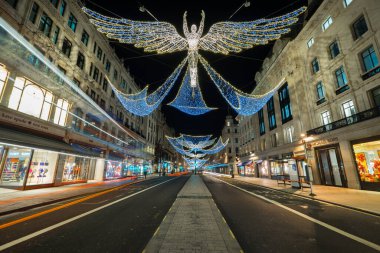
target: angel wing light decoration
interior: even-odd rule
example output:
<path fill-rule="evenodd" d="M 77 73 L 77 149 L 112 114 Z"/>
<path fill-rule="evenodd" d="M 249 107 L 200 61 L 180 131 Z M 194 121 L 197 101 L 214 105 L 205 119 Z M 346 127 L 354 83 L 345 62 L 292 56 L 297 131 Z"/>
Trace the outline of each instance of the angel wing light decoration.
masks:
<path fill-rule="evenodd" d="M 290 26 L 297 22 L 298 16 L 305 11 L 307 7 L 303 7 L 282 16 L 266 19 L 266 18 L 245 22 L 219 22 L 212 25 L 208 33 L 203 36 L 205 13 L 201 12 L 202 18 L 198 29 L 193 23 L 189 31 L 185 12 L 183 18 L 183 27 L 184 37 L 180 35 L 171 23 L 156 21 L 137 21 L 121 18 L 114 18 L 102 15 L 83 6 L 83 10 L 90 18 L 90 22 L 96 26 L 98 31 L 105 34 L 108 38 L 117 40 L 121 43 L 132 44 L 138 48 L 144 48 L 144 52 L 155 52 L 159 54 L 164 54 L 187 50 L 187 58 L 176 69 L 165 83 L 149 96 L 146 88 L 136 94 L 122 94 L 115 85 L 110 85 L 125 108 L 125 109 L 140 116 L 148 115 L 158 106 L 169 92 L 177 79 L 185 63 L 189 64 L 180 89 L 175 99 L 169 105 L 191 115 L 200 115 L 217 108 L 209 108 L 205 103 L 199 87 L 198 72 L 198 61 L 205 68 L 208 74 L 222 95 L 234 110 L 243 115 L 251 115 L 261 109 L 274 93 L 278 87 L 271 87 L 270 91 L 264 94 L 249 95 L 239 90 L 221 77 L 199 53 L 199 50 L 209 51 L 214 53 L 227 55 L 231 53 L 238 53 L 245 49 L 249 49 L 256 45 L 265 45 L 270 41 L 279 39 L 282 35 L 290 32 Z"/>

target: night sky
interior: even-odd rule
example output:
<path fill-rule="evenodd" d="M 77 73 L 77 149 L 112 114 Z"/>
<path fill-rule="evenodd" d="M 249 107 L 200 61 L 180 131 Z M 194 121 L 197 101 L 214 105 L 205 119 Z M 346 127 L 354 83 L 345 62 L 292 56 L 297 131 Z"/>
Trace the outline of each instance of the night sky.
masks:
<path fill-rule="evenodd" d="M 86 7 L 91 8 L 105 15 L 116 17 L 122 17 L 134 20 L 153 21 L 152 17 L 145 12 L 140 12 L 139 8 L 142 4 L 160 21 L 165 21 L 174 25 L 179 33 L 183 35 L 182 25 L 183 13 L 187 10 L 188 25 L 196 24 L 198 28 L 201 18 L 201 9 L 206 13 L 204 33 L 205 35 L 212 24 L 222 21 L 227 21 L 232 14 L 243 4 L 244 0 L 225 1 L 215 0 L 145 0 L 137 1 L 131 0 L 123 1 L 85 0 Z M 202 67 L 199 67 L 199 82 L 206 104 L 210 107 L 220 108 L 199 116 L 191 116 L 181 112 L 174 108 L 166 105 L 173 100 L 178 91 L 184 70 L 171 91 L 164 101 L 163 106 L 163 111 L 166 117 L 168 125 L 175 128 L 177 133 L 194 134 L 210 134 L 219 135 L 223 127 L 225 116 L 229 114 L 236 116 L 234 110 L 225 101 Z M 125 66 L 129 69 L 137 84 L 142 88 L 147 84 L 151 85 L 150 92 L 154 90 L 166 80 L 176 67 L 186 56 L 186 51 L 169 54 L 148 56 L 153 53 L 144 53 L 143 49 L 136 48 L 132 45 L 122 44 L 115 42 L 109 43 L 114 47 L 118 56 L 124 59 Z M 222 76 L 236 87 L 246 92 L 251 92 L 255 86 L 254 75 L 260 69 L 264 59 L 270 51 L 273 43 L 266 46 L 258 46 L 234 55 L 227 56 L 200 51 L 213 68 L 217 70 Z M 307 4 L 307 0 L 252 0 L 249 8 L 242 7 L 229 21 L 250 21 L 261 18 L 278 16 Z"/>

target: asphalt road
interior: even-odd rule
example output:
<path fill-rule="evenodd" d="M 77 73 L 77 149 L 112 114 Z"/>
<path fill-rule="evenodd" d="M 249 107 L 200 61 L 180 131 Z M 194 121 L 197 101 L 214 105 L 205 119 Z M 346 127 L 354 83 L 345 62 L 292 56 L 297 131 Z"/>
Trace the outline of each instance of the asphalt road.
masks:
<path fill-rule="evenodd" d="M 292 195 L 264 188 L 232 179 L 217 179 L 204 175 L 203 179 L 212 194 L 213 198 L 244 251 L 257 253 L 280 252 L 290 253 L 303 252 L 342 252 L 349 253 L 379 252 L 362 242 L 358 242 L 351 238 L 356 236 L 380 246 L 380 218 L 375 216 L 320 202 L 302 198 Z M 270 200 L 262 199 L 227 184 L 225 182 L 229 183 Z M 327 228 L 319 224 L 315 220 L 320 221 L 333 227 Z M 339 231 L 348 232 L 346 236 L 342 235 Z M 296 211 L 290 211 L 286 208 Z"/>
<path fill-rule="evenodd" d="M 141 252 L 150 239 L 175 200 L 176 196 L 187 180 L 188 176 L 176 178 L 162 177 L 141 182 L 127 187 L 77 204 L 0 230 L 0 247 L 10 242 L 18 243 L 2 252 L 26 252 L 31 253 L 36 252 L 40 253 L 51 252 L 57 253 L 64 252 Z M 53 207 L 50 206 L 45 208 L 22 214 L 25 216 Z M 9 217 L 10 220 L 23 217 Z M 161 184 L 151 189 L 147 188 Z M 30 239 L 24 240 L 27 235 Z M 2 223 L 10 221 L 1 220 Z"/>

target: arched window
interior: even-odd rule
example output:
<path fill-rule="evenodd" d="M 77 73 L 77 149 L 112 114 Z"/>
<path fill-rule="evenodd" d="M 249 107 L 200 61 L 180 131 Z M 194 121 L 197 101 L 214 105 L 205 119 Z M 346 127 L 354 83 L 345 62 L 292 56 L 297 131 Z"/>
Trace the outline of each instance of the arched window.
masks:
<path fill-rule="evenodd" d="M 6 82 L 7 77 L 9 72 L 3 67 L 0 64 L 0 99 Z"/>

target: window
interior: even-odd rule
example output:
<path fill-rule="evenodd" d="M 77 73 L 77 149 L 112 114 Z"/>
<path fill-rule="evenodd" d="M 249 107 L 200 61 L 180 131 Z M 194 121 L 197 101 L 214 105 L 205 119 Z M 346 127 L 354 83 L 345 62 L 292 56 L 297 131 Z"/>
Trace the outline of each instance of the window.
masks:
<path fill-rule="evenodd" d="M 117 80 L 118 76 L 118 71 L 116 70 L 114 70 L 114 80 Z"/>
<path fill-rule="evenodd" d="M 73 14 L 71 12 L 68 20 L 68 25 L 74 33 L 76 30 L 78 21 L 77 20 Z"/>
<path fill-rule="evenodd" d="M 272 96 L 268 101 L 267 104 L 267 109 L 269 125 L 269 129 L 272 130 L 276 128 L 276 120 L 275 115 L 274 100 Z"/>
<path fill-rule="evenodd" d="M 84 30 L 83 30 L 81 38 L 82 43 L 87 46 L 89 41 L 89 34 Z"/>
<path fill-rule="evenodd" d="M 228 120 L 227 122 L 227 126 L 229 127 L 230 126 L 230 122 Z M 130 91 L 129 93 L 131 93 Z"/>
<path fill-rule="evenodd" d="M 325 125 L 327 125 L 331 123 L 331 119 L 329 111 L 325 111 L 321 113 L 322 124 Z"/>
<path fill-rule="evenodd" d="M 105 68 L 108 73 L 110 72 L 111 64 L 109 60 L 107 60 L 106 63 Z"/>
<path fill-rule="evenodd" d="M 317 83 L 316 88 L 317 96 L 317 100 L 321 100 L 325 98 L 325 94 L 323 85 L 321 81 Z"/>
<path fill-rule="evenodd" d="M 227 131 L 227 133 L 230 133 L 230 128 L 228 128 Z"/>
<path fill-rule="evenodd" d="M 96 52 L 97 44 L 98 43 L 94 42 L 93 53 L 95 53 Z"/>
<path fill-rule="evenodd" d="M 343 108 L 344 115 L 346 118 L 351 116 L 355 114 L 356 112 L 354 105 L 352 100 L 350 100 L 342 104 L 342 108 Z"/>
<path fill-rule="evenodd" d="M 235 153 L 238 154 L 239 152 L 239 148 L 237 147 L 235 147 Z"/>
<path fill-rule="evenodd" d="M 338 41 L 335 41 L 329 45 L 330 56 L 332 60 L 333 59 L 340 54 L 340 51 L 339 46 L 337 42 Z"/>
<path fill-rule="evenodd" d="M 332 18 L 330 15 L 322 25 L 322 27 L 323 31 L 327 30 L 331 25 L 333 22 Z"/>
<path fill-rule="evenodd" d="M 44 120 L 48 120 L 49 114 L 50 114 L 51 104 L 53 97 L 52 93 L 38 86 L 30 81 L 20 77 L 16 77 L 8 105 L 9 108 L 25 113 Z"/>
<path fill-rule="evenodd" d="M 72 47 L 72 43 L 65 37 L 62 45 L 62 53 L 68 57 L 70 57 L 70 55 Z"/>
<path fill-rule="evenodd" d="M 58 42 L 60 30 L 61 29 L 57 26 L 55 26 L 55 27 L 52 38 L 52 42 L 56 45 Z"/>
<path fill-rule="evenodd" d="M 235 138 L 235 143 L 238 143 L 238 138 Z"/>
<path fill-rule="evenodd" d="M 237 129 L 235 128 L 234 132 L 237 133 Z"/>
<path fill-rule="evenodd" d="M 342 65 L 340 68 L 335 71 L 335 74 L 337 83 L 337 87 L 339 88 L 344 86 L 347 85 L 348 81 L 343 67 Z"/>
<path fill-rule="evenodd" d="M 369 30 L 368 29 L 364 16 L 361 16 L 353 23 L 352 27 L 354 34 L 354 39 L 358 39 L 359 38 L 365 33 Z"/>
<path fill-rule="evenodd" d="M 286 143 L 292 143 L 294 140 L 293 135 L 294 137 L 294 127 L 292 126 L 288 127 L 287 126 L 284 130 L 284 139 Z"/>
<path fill-rule="evenodd" d="M 115 98 L 115 93 L 112 89 L 111 92 L 111 98 Z"/>
<path fill-rule="evenodd" d="M 93 78 L 95 81 L 98 81 L 99 73 L 99 69 L 96 67 L 94 67 Z"/>
<path fill-rule="evenodd" d="M 100 101 L 100 107 L 103 109 L 105 109 L 105 105 L 106 107 L 105 102 L 102 98 Z"/>
<path fill-rule="evenodd" d="M 94 100 L 96 99 L 96 95 L 95 91 L 91 89 L 90 97 Z"/>
<path fill-rule="evenodd" d="M 74 78 L 73 77 L 73 81 L 79 88 L 80 86 L 80 81 L 78 79 Z"/>
<path fill-rule="evenodd" d="M 50 1 L 55 8 L 59 7 L 58 6 L 58 4 L 59 0 L 50 0 Z"/>
<path fill-rule="evenodd" d="M 80 52 L 78 52 L 77 62 L 76 64 L 79 68 L 83 70 L 85 62 L 85 56 Z"/>
<path fill-rule="evenodd" d="M 103 84 L 102 88 L 106 93 L 108 89 L 108 82 L 106 78 L 103 80 Z"/>
<path fill-rule="evenodd" d="M 5 86 L 5 85 L 8 75 L 9 72 L 4 68 L 1 65 L 0 67 L 0 98 L 2 93 L 2 92 Z"/>
<path fill-rule="evenodd" d="M 40 20 L 39 29 L 44 34 L 49 37 L 50 35 L 51 30 L 52 26 L 52 19 L 49 17 L 47 15 L 44 11 L 43 13 Z"/>
<path fill-rule="evenodd" d="M 344 7 L 348 7 L 352 2 L 354 0 L 343 0 Z"/>
<path fill-rule="evenodd" d="M 290 98 L 288 89 L 288 85 L 287 83 L 281 87 L 278 92 L 279 96 L 279 97 L 281 112 L 282 123 L 285 123 L 291 120 L 292 120 L 292 113 L 291 109 Z"/>
<path fill-rule="evenodd" d="M 317 58 L 314 58 L 312 61 L 312 69 L 314 74 L 318 72 L 320 70 L 319 63 Z"/>
<path fill-rule="evenodd" d="M 6 2 L 14 8 L 16 8 L 18 3 L 18 0 L 6 0 Z"/>
<path fill-rule="evenodd" d="M 372 93 L 372 98 L 375 106 L 380 107 L 380 87 L 376 87 L 378 88 L 373 89 L 371 93 Z"/>
<path fill-rule="evenodd" d="M 314 43 L 314 38 L 313 37 L 309 39 L 307 43 L 308 48 L 310 48 Z"/>
<path fill-rule="evenodd" d="M 271 135 L 271 147 L 277 147 L 278 134 L 276 133 L 275 133 Z"/>
<path fill-rule="evenodd" d="M 29 17 L 29 21 L 33 23 L 33 24 L 35 23 L 39 8 L 39 5 L 34 2 L 32 7 L 31 12 Z"/>
<path fill-rule="evenodd" d="M 376 53 L 373 46 L 371 46 L 361 53 L 362 61 L 365 73 L 366 72 L 367 72 L 379 65 L 378 59 L 376 55 Z"/>
<path fill-rule="evenodd" d="M 228 151 L 228 153 L 231 153 L 231 148 L 229 146 Z"/>
<path fill-rule="evenodd" d="M 97 52 L 97 57 L 100 61 L 102 57 L 102 55 L 103 53 L 101 48 L 99 46 Z"/>
<path fill-rule="evenodd" d="M 259 131 L 260 135 L 264 135 L 265 133 L 265 125 L 264 118 L 263 109 L 262 109 L 258 111 L 259 127 Z"/>
<path fill-rule="evenodd" d="M 66 120 L 67 119 L 69 103 L 68 104 L 67 100 L 62 99 L 58 99 L 56 106 L 54 117 L 54 123 L 63 126 L 65 126 Z"/>
<path fill-rule="evenodd" d="M 66 9 L 67 4 L 65 0 L 62 0 L 61 3 L 60 7 L 59 12 L 61 16 L 64 16 Z"/>

